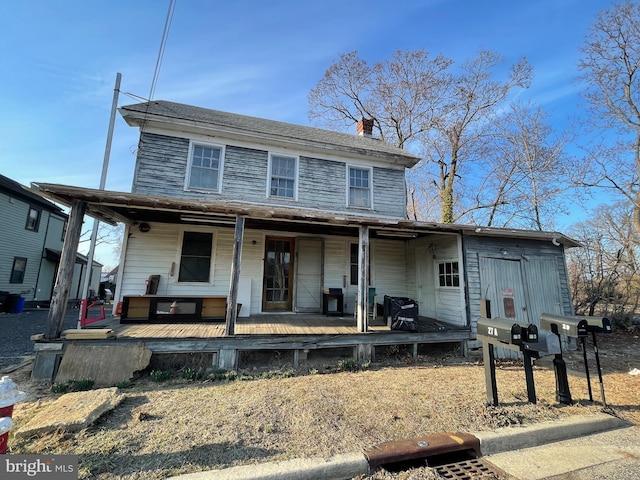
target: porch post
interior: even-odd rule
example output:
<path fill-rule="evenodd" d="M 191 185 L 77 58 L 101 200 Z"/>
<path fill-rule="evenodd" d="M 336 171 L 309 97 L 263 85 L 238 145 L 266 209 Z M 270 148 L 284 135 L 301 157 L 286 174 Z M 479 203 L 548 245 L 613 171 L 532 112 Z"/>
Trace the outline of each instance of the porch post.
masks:
<path fill-rule="evenodd" d="M 78 200 L 74 200 L 70 212 L 69 223 L 66 231 L 58 270 L 56 280 L 52 294 L 46 329 L 44 338 L 49 340 L 60 338 L 66 312 L 73 275 L 77 252 L 84 216 L 86 209 L 86 203 Z"/>
<path fill-rule="evenodd" d="M 368 276 L 369 268 L 369 225 L 361 225 L 359 228 L 359 253 L 358 266 L 359 270 L 358 281 L 358 298 L 356 307 L 357 315 L 357 326 L 358 332 L 366 332 L 368 328 L 368 290 L 369 280 Z"/>
<path fill-rule="evenodd" d="M 227 303 L 225 336 L 231 336 L 235 334 L 235 326 L 237 318 L 237 307 L 238 287 L 240 274 L 241 260 L 245 218 L 244 216 L 236 216 L 236 220 L 231 271 L 229 293 Z"/>

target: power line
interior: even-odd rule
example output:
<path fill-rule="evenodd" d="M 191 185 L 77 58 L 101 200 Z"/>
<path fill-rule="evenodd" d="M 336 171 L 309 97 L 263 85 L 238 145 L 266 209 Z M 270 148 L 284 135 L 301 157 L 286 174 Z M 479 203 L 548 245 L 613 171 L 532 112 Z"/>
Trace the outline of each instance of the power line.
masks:
<path fill-rule="evenodd" d="M 169 31 L 171 24 L 175 8 L 175 0 L 170 0 L 161 41 L 157 59 L 153 78 L 149 95 L 149 101 L 153 100 L 154 93 L 160 70 L 163 58 Z"/>

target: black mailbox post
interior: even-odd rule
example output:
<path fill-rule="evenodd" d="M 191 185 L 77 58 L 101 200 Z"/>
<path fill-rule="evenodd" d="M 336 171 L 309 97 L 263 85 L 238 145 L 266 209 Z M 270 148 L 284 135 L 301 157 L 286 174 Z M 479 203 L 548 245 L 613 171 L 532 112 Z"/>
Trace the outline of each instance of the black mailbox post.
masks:
<path fill-rule="evenodd" d="M 485 368 L 485 377 L 488 402 L 498 406 L 498 396 L 495 371 L 495 359 L 494 346 L 501 346 L 513 350 L 522 351 L 524 358 L 524 366 L 528 398 L 529 402 L 536 403 L 536 397 L 532 363 L 535 358 L 559 351 L 559 347 L 556 335 L 540 335 L 536 325 L 530 324 L 523 326 L 512 321 L 500 318 L 479 318 L 477 326 L 477 338 L 483 342 L 483 357 Z"/>
<path fill-rule="evenodd" d="M 586 319 L 579 317 L 558 315 L 543 313 L 540 318 L 541 328 L 553 332 L 560 340 L 560 335 L 565 335 L 569 337 L 583 339 L 588 336 L 588 324 Z M 556 380 L 556 397 L 558 402 L 565 404 L 571 404 L 572 400 L 567 375 L 566 364 L 562 356 L 562 350 L 555 357 L 553 362 Z"/>
<path fill-rule="evenodd" d="M 605 408 L 607 407 L 605 396 L 604 387 L 597 343 L 596 334 L 608 334 L 612 333 L 612 328 L 610 320 L 605 317 L 585 317 L 587 324 L 587 331 L 591 333 L 599 380 L 602 403 Z M 584 357 L 585 373 L 587 378 L 588 386 L 589 400 L 593 402 L 593 397 L 587 359 L 586 348 L 586 342 L 584 337 L 582 337 L 583 359 Z"/>

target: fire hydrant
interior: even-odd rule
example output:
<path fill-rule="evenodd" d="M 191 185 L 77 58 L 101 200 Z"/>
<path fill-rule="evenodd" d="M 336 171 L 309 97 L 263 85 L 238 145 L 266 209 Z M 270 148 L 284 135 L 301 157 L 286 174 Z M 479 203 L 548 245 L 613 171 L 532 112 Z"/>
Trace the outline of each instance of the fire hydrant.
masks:
<path fill-rule="evenodd" d="M 7 450 L 8 436 L 13 424 L 12 416 L 14 405 L 26 397 L 26 392 L 19 392 L 17 385 L 7 376 L 3 376 L 0 382 L 0 454 L 5 454 Z"/>

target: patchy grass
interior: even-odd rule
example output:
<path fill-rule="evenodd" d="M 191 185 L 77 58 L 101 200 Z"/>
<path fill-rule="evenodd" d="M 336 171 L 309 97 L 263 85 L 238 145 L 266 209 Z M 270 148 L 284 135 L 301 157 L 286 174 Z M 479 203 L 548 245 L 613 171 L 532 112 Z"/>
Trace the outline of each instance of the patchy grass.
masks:
<path fill-rule="evenodd" d="M 126 400 L 87 429 L 75 434 L 59 432 L 34 438 L 9 439 L 10 454 L 76 454 L 80 456 L 80 479 L 121 480 L 163 479 L 176 474 L 301 457 L 324 457 L 371 448 L 378 443 L 448 431 L 472 432 L 566 417 L 601 413 L 601 405 L 588 402 L 585 377 L 570 371 L 569 382 L 575 405 L 557 405 L 555 398 L 555 378 L 550 360 L 535 366 L 537 404 L 528 403 L 523 369 L 520 362 L 499 363 L 496 374 L 500 406 L 487 405 L 484 368 L 479 361 L 468 361 L 449 351 L 438 351 L 414 359 L 397 348 L 388 356 L 377 355 L 377 361 L 363 368 L 355 363 L 320 358 L 303 363 L 297 371 L 281 363 L 275 368 L 262 369 L 259 364 L 235 372 L 215 371 L 201 378 L 196 374 L 174 374 L 162 382 L 153 381 L 151 376 L 137 380 L 122 393 Z M 603 358 L 608 401 L 614 412 L 638 421 L 640 394 L 635 377 L 616 372 L 609 374 Z M 15 406 L 14 419 L 17 428 L 55 398 L 49 391 L 39 391 L 34 385 L 27 400 Z M 370 479 L 403 478 L 432 478 L 426 469 L 418 469 L 413 477 L 376 473 Z"/>

